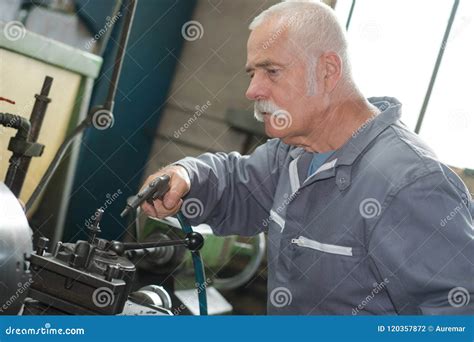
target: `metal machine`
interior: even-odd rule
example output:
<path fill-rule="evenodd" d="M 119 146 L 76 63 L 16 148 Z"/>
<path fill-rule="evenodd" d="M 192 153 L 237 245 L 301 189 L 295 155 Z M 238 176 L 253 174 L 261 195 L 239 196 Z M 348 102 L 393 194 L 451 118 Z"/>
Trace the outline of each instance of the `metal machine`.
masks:
<path fill-rule="evenodd" d="M 23 302 L 26 297 L 28 288 L 31 282 L 31 278 L 28 268 L 27 258 L 32 252 L 32 242 L 31 237 L 32 233 L 22 207 L 17 199 L 4 183 L 0 183 L 0 218 L 1 218 L 0 231 L 0 314 L 17 314 L 21 309 Z"/>
<path fill-rule="evenodd" d="M 32 208 L 51 178 L 72 141 L 86 129 L 92 126 L 103 130 L 112 126 L 114 119 L 113 113 L 114 101 L 128 39 L 136 8 L 136 0 L 130 0 L 124 3 L 124 23 L 108 94 L 103 106 L 93 108 L 85 120 L 81 122 L 60 147 L 49 167 L 23 209 L 17 198 L 20 193 L 32 158 L 41 156 L 44 146 L 36 142 L 50 100 L 48 96 L 54 79 L 46 77 L 41 93 L 36 96 L 36 100 L 30 120 L 8 113 L 0 113 L 0 126 L 17 129 L 17 134 L 10 141 L 9 150 L 13 152 L 4 184 L 0 183 L 1 210 L 0 221 L 0 303 L 4 303 L 0 309 L 2 314 L 18 314 L 22 309 L 24 314 L 80 314 L 171 315 L 171 300 L 169 295 L 161 286 L 149 285 L 132 292 L 136 268 L 130 257 L 140 255 L 139 251 L 153 251 L 177 245 L 185 246 L 192 251 L 199 272 L 197 280 L 200 285 L 201 313 L 207 314 L 203 269 L 198 250 L 202 247 L 203 240 L 201 235 L 192 231 L 183 218 L 183 228 L 187 234 L 185 239 L 173 241 L 166 239 L 143 244 L 108 241 L 99 237 L 101 212 L 90 230 L 90 240 L 71 243 L 58 242 L 55 246 L 50 246 L 47 238 L 39 236 L 34 253 L 32 246 L 32 233 L 25 214 Z M 134 201 L 128 203 L 126 211 L 135 210 L 145 200 L 151 200 L 166 193 L 168 178 L 158 180 L 136 196 Z"/>
<path fill-rule="evenodd" d="M 48 96 L 54 80 L 47 76 L 40 93 L 36 95 L 36 102 L 29 120 L 11 113 L 0 113 L 0 125 L 18 130 L 10 142 L 9 149 L 12 153 L 5 183 L 0 183 L 0 314 L 47 315 L 173 315 L 173 300 L 181 301 L 180 312 L 206 315 L 209 311 L 207 306 L 209 281 L 205 276 L 200 251 L 205 242 L 201 232 L 193 230 L 183 215 L 178 212 L 177 219 L 164 221 L 167 225 L 179 228 L 180 234 L 166 234 L 155 232 L 138 242 L 109 241 L 100 237 L 101 230 L 100 223 L 103 211 L 97 210 L 95 222 L 89 228 L 89 238 L 72 243 L 58 242 L 53 246 L 47 238 L 31 230 L 26 215 L 34 207 L 72 142 L 86 129 L 92 126 L 103 130 L 112 126 L 114 121 L 113 110 L 116 91 L 126 47 L 136 7 L 136 0 L 128 0 L 123 4 L 125 21 L 108 94 L 103 106 L 92 108 L 86 119 L 78 125 L 62 144 L 38 185 L 25 205 L 18 200 L 32 158 L 41 156 L 44 146 L 37 140 L 48 105 L 51 100 Z M 172 273 L 183 261 L 186 250 L 190 251 L 194 271 L 196 291 L 191 295 L 175 295 L 172 290 L 155 284 L 162 283 L 154 278 L 140 279 L 140 270 L 152 275 L 158 268 L 160 273 Z M 169 177 L 164 175 L 151 182 L 148 187 L 128 200 L 122 215 L 136 215 L 142 202 L 162 198 L 169 188 Z M 256 252 L 249 265 L 238 277 L 211 280 L 217 287 L 226 288 L 238 286 L 248 281 L 255 272 L 263 257 L 265 241 L 261 234 L 249 248 Z M 209 299 L 215 303 L 221 301 L 222 297 L 214 288 L 210 288 Z M 34 234 L 36 238 L 35 248 L 32 243 Z M 228 307 L 223 311 L 230 312 Z"/>
<path fill-rule="evenodd" d="M 43 237 L 39 239 L 35 251 L 29 258 L 32 281 L 28 294 L 29 298 L 25 303 L 24 314 L 59 314 L 152 315 L 171 315 L 172 304 L 170 296 L 163 287 L 155 285 L 148 285 L 132 293 L 132 288 L 136 271 L 135 265 L 132 261 L 141 253 L 159 253 L 168 247 L 181 245 L 186 247 L 195 254 L 203 246 L 203 239 L 201 235 L 192 231 L 187 234 L 185 239 L 177 240 L 164 239 L 157 241 L 142 243 L 127 243 L 116 241 L 110 241 L 100 238 L 100 220 L 104 211 L 99 210 L 96 220 L 90 228 L 90 236 L 88 241 L 79 240 L 75 243 L 67 243 L 57 242 L 50 253 L 49 239 Z M 156 192 L 149 192 L 147 196 L 141 197 L 145 200 L 157 195 Z M 157 181 L 161 186 L 169 180 L 164 178 Z M 206 314 L 206 304 L 204 299 L 202 314 Z M 198 284 L 204 288 L 200 290 L 205 296 L 205 285 Z M 203 274 L 197 277 L 198 282 L 205 276 Z M 141 201 L 135 201 L 137 207 Z"/>
<path fill-rule="evenodd" d="M 132 292 L 136 270 L 135 264 L 146 255 L 162 255 L 168 253 L 172 247 L 183 246 L 191 251 L 196 264 L 196 284 L 200 301 L 201 314 L 207 314 L 206 287 L 204 272 L 199 252 L 204 242 L 202 235 L 193 231 L 185 222 L 184 218 L 180 216 L 186 235 L 185 239 L 166 239 L 140 243 L 126 243 L 118 241 L 110 241 L 100 238 L 100 221 L 103 213 L 100 209 L 94 224 L 89 228 L 90 234 L 88 241 L 80 240 L 74 243 L 56 243 L 54 247 L 49 245 L 49 240 L 44 237 L 39 237 L 34 253 L 32 249 L 32 233 L 21 204 L 5 184 L 0 183 L 1 216 L 0 233 L 1 240 L 0 257 L 0 302 L 5 303 L 0 309 L 1 314 L 44 315 L 91 315 L 95 314 L 110 315 L 172 315 L 172 302 L 169 294 L 162 286 L 148 285 Z M 127 210 L 136 210 L 143 201 L 163 196 L 168 189 L 169 176 L 156 179 L 146 190 L 131 198 L 127 205 Z"/>

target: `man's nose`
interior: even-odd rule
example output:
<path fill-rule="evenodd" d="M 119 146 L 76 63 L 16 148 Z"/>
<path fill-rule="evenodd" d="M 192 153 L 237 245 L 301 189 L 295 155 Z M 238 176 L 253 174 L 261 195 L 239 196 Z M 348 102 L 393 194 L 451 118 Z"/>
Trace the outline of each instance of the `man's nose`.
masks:
<path fill-rule="evenodd" d="M 266 87 L 264 83 L 261 79 L 256 73 L 252 79 L 251 80 L 248 88 L 246 92 L 246 97 L 250 100 L 255 101 L 261 99 L 265 99 L 269 98 L 269 92 L 268 87 Z"/>

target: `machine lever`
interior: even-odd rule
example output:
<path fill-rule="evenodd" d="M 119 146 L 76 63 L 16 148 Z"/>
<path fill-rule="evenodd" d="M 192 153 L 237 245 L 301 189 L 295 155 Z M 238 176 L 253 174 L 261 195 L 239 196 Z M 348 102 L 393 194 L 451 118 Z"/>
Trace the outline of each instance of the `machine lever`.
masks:
<path fill-rule="evenodd" d="M 142 203 L 146 201 L 150 203 L 157 199 L 163 199 L 164 195 L 168 192 L 169 188 L 170 175 L 163 175 L 156 178 L 148 184 L 148 186 L 136 195 L 128 199 L 126 207 L 122 212 L 120 216 L 124 217 L 131 211 L 135 211 Z"/>

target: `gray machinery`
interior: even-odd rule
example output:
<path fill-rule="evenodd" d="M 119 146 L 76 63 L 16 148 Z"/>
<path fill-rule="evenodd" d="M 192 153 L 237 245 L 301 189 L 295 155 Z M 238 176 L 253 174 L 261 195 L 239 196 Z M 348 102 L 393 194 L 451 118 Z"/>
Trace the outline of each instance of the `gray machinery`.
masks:
<path fill-rule="evenodd" d="M 136 0 L 127 0 L 122 5 L 124 13 L 124 22 L 107 98 L 103 106 L 93 108 L 85 120 L 83 120 L 62 145 L 24 208 L 17 198 L 20 193 L 32 158 L 41 156 L 44 146 L 37 142 L 42 123 L 50 101 L 48 97 L 53 81 L 52 77 L 46 77 L 41 92 L 37 95 L 30 120 L 8 113 L 0 113 L 0 125 L 17 130 L 17 134 L 10 140 L 8 148 L 12 153 L 4 183 L 0 183 L 1 210 L 0 221 L 0 314 L 76 314 L 171 315 L 171 297 L 161 286 L 151 285 L 132 291 L 132 287 L 136 272 L 135 264 L 128 257 L 135 252 L 145 249 L 171 248 L 175 245 L 185 246 L 196 254 L 203 242 L 199 234 L 190 233 L 183 239 L 176 241 L 165 240 L 155 241 L 144 245 L 137 243 L 128 244 L 116 241 L 108 241 L 100 238 L 100 214 L 90 230 L 89 240 L 72 243 L 59 242 L 54 246 L 49 246 L 49 240 L 43 236 L 39 238 L 34 251 L 32 245 L 33 233 L 30 228 L 25 213 L 29 211 L 48 183 L 72 141 L 97 120 L 103 129 L 111 127 L 114 120 L 113 113 L 114 101 L 124 56 L 136 7 Z M 159 188 L 152 188 L 148 196 L 157 196 Z M 141 201 L 136 201 L 132 207 L 134 211 Z"/>
<path fill-rule="evenodd" d="M 36 142 L 49 101 L 48 94 L 54 79 L 46 77 L 41 93 L 37 95 L 30 121 L 22 117 L 8 113 L 0 113 L 0 125 L 17 130 L 17 134 L 11 138 L 8 148 L 12 153 L 4 183 L 0 183 L 0 300 L 0 314 L 49 315 L 91 315 L 95 314 L 110 315 L 171 315 L 172 303 L 170 295 L 162 286 L 148 285 L 132 292 L 137 268 L 132 260 L 141 255 L 140 259 L 166 254 L 173 258 L 177 246 L 183 246 L 189 249 L 200 261 L 199 250 L 203 245 L 203 237 L 189 227 L 185 238 L 172 240 L 163 236 L 158 240 L 140 243 L 111 241 L 100 238 L 100 221 L 104 211 L 98 210 L 94 224 L 90 228 L 89 241 L 80 240 L 74 243 L 57 242 L 55 246 L 50 246 L 47 237 L 39 237 L 34 252 L 32 245 L 33 232 L 30 228 L 22 205 L 17 198 L 20 193 L 32 158 L 41 156 L 44 146 Z M 26 205 L 27 211 L 49 180 L 73 138 L 84 129 L 91 125 L 91 118 L 98 111 L 104 111 L 103 107 L 92 112 L 65 141 Z M 143 201 L 161 198 L 169 189 L 169 177 L 163 176 L 158 178 L 143 191 L 129 199 L 123 214 L 136 211 Z M 207 314 L 203 268 L 200 262 L 200 269 L 196 267 L 200 276 L 198 296 L 202 297 L 201 314 Z M 108 110 L 109 118 L 108 123 L 112 122 L 112 112 Z"/>
<path fill-rule="evenodd" d="M 41 157 L 44 147 L 37 139 L 50 100 L 48 96 L 54 79 L 46 77 L 40 93 L 35 96 L 36 100 L 29 120 L 11 113 L 0 113 L 0 125 L 17 130 L 8 147 L 12 154 L 4 183 L 0 183 L 0 314 L 53 315 L 172 315 L 172 300 L 180 301 L 178 297 L 172 297 L 164 287 L 150 284 L 156 280 L 150 278 L 140 281 L 140 269 L 151 275 L 150 269 L 171 273 L 183 259 L 184 250 L 188 249 L 191 253 L 197 289 L 197 306 L 185 313 L 207 314 L 206 280 L 200 253 L 204 240 L 201 234 L 192 230 L 183 215 L 177 214 L 179 224 L 171 224 L 184 232 L 184 236 L 156 233 L 148 237 L 142 242 L 129 242 L 109 241 L 101 238 L 100 220 L 103 213 L 99 209 L 94 223 L 89 229 L 89 239 L 68 243 L 58 242 L 52 247 L 46 237 L 39 236 L 33 249 L 33 234 L 25 214 L 31 209 L 48 183 L 71 143 L 99 117 L 101 129 L 112 127 L 114 121 L 113 110 L 116 91 L 126 47 L 136 7 L 136 0 L 128 0 L 123 3 L 124 23 L 107 99 L 103 106 L 92 108 L 86 119 L 81 122 L 61 146 L 27 203 L 23 206 L 18 200 L 32 157 Z M 129 199 L 123 214 L 135 214 L 141 203 L 162 197 L 168 190 L 169 177 L 163 176 L 158 178 L 143 191 Z M 260 263 L 264 252 L 264 236 L 260 235 L 254 247 L 258 253 L 240 275 L 226 279 L 215 279 L 215 285 L 220 288 L 230 288 L 238 286 L 249 280 Z M 214 303 L 225 302 L 211 287 L 210 298 Z"/>
<path fill-rule="evenodd" d="M 110 241 L 99 238 L 100 228 L 100 214 L 92 227 L 89 240 L 72 243 L 58 242 L 51 251 L 48 239 L 42 236 L 38 241 L 35 252 L 32 248 L 32 233 L 20 202 L 4 184 L 0 182 L 0 198 L 2 205 L 0 209 L 0 294 L 0 314 L 16 315 L 23 309 L 23 315 L 38 315 L 42 314 L 55 315 L 92 315 L 96 314 L 109 315 L 171 315 L 172 304 L 170 296 L 161 286 L 149 285 L 135 291 L 131 291 L 136 269 L 130 258 L 129 252 L 136 252 L 144 249 L 163 248 L 176 245 L 183 245 L 192 250 L 197 250 L 202 247 L 203 241 L 199 233 L 189 234 L 184 240 L 166 240 L 145 244 Z"/>
<path fill-rule="evenodd" d="M 32 254 L 32 233 L 25 215 L 23 209 L 17 199 L 4 183 L 0 183 L 0 280 L 0 313 L 5 314 L 17 314 L 20 310 L 27 293 L 28 288 L 31 282 L 31 275 L 28 269 L 28 263 L 26 259 Z"/>

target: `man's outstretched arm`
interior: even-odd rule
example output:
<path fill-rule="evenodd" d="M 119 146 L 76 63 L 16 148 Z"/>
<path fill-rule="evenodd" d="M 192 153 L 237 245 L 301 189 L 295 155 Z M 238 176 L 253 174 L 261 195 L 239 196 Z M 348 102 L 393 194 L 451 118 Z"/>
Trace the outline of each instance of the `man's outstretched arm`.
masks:
<path fill-rule="evenodd" d="M 268 218 L 271 207 L 281 164 L 280 158 L 286 153 L 282 150 L 289 148 L 276 138 L 257 148 L 250 156 L 242 156 L 237 152 L 228 153 L 204 154 L 196 158 L 187 157 L 159 171 L 148 178 L 146 184 L 159 175 L 166 174 L 171 175 L 170 190 L 162 201 L 156 200 L 153 207 L 149 204 L 144 204 L 143 209 L 146 213 L 153 216 L 162 217 L 173 215 L 180 209 L 192 224 L 208 223 L 217 235 L 255 235 L 263 230 L 263 221 Z"/>

